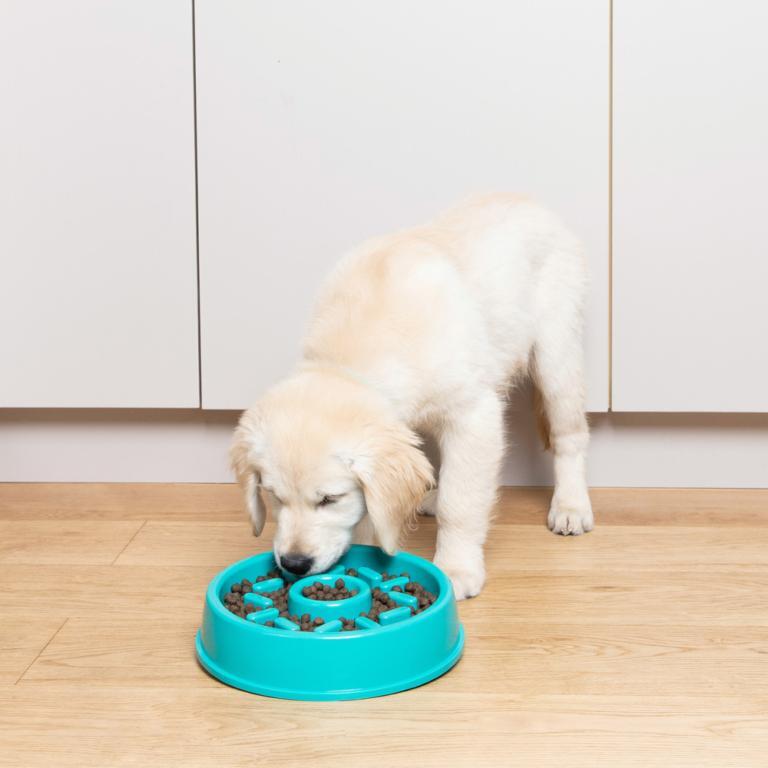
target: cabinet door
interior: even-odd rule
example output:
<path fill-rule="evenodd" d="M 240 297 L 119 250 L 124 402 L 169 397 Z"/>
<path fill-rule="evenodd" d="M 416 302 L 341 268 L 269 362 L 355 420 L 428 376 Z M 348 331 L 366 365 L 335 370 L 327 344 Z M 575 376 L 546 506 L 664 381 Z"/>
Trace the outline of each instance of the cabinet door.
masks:
<path fill-rule="evenodd" d="M 613 407 L 625 411 L 768 411 L 768 307 L 766 289 L 768 282 L 768 53 L 766 47 L 768 5 L 758 0 L 701 3 L 690 0 L 614 0 L 614 194 Z"/>
<path fill-rule="evenodd" d="M 588 385 L 590 409 L 605 410 L 608 399 L 608 143 L 609 3 L 605 0 L 544 0 L 524 3 L 391 0 L 385 3 L 360 0 L 196 0 L 203 405 L 210 408 L 240 408 L 249 404 L 263 388 L 289 371 L 298 355 L 313 296 L 322 277 L 345 249 L 366 237 L 419 223 L 470 194 L 494 190 L 523 191 L 558 211 L 586 243 L 591 267 L 591 298 L 588 314 Z"/>
<path fill-rule="evenodd" d="M 187 407 L 199 405 L 197 334 L 192 19 L 190 0 L 4 0 L 0 6 L 0 371 L 0 407 Z"/>

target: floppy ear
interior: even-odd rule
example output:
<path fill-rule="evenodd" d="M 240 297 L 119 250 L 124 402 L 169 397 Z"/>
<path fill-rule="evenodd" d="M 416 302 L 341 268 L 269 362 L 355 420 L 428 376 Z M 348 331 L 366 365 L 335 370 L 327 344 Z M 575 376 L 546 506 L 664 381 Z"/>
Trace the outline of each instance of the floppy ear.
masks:
<path fill-rule="evenodd" d="M 257 447 L 262 441 L 254 430 L 256 421 L 253 414 L 246 412 L 235 431 L 233 442 L 230 451 L 231 464 L 244 493 L 246 508 L 251 519 L 254 536 L 259 536 L 263 529 L 266 518 L 266 509 L 261 489 L 261 476 L 254 462 Z"/>
<path fill-rule="evenodd" d="M 350 457 L 349 464 L 363 489 L 368 513 L 381 548 L 390 555 L 397 550 L 402 532 L 407 522 L 413 518 L 424 495 L 434 483 L 432 466 L 419 447 L 420 441 L 417 435 L 402 425 L 382 426 L 371 427 L 371 434 L 357 454 Z"/>

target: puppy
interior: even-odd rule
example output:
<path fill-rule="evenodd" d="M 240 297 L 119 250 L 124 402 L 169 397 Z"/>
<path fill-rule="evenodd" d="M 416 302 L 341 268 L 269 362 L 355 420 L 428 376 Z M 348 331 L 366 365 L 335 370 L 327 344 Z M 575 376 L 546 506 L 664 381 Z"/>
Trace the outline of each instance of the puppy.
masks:
<path fill-rule="evenodd" d="M 522 198 L 499 194 L 464 204 L 425 226 L 368 241 L 345 256 L 330 275 L 318 299 L 296 374 L 275 386 L 240 418 L 231 454 L 256 536 L 265 525 L 265 496 L 278 522 L 273 548 L 280 568 L 300 575 L 322 572 L 332 566 L 354 541 L 379 544 L 389 554 L 397 549 L 401 532 L 435 484 L 433 468 L 420 448 L 419 434 L 432 434 L 440 450 L 439 487 L 428 499 L 438 525 L 435 561 L 450 577 L 458 600 L 478 595 L 486 579 L 483 554 L 504 451 L 504 403 L 508 389 L 525 374 L 533 378 L 541 433 L 554 455 L 555 487 L 548 518 L 549 529 L 561 534 L 580 534 L 594 527 L 585 476 L 585 458 L 588 442 L 582 357 L 582 314 L 586 272 L 580 245 L 552 214 Z"/>

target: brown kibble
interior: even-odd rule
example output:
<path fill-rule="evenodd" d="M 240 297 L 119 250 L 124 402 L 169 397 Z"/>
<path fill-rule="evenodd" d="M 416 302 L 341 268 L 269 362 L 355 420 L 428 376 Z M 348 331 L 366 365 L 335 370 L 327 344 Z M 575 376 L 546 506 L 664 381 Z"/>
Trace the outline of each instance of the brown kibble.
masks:
<path fill-rule="evenodd" d="M 229 612 L 244 619 L 250 614 L 264 609 L 244 601 L 244 596 L 252 592 L 252 585 L 280 575 L 275 571 L 265 575 L 255 577 L 253 581 L 244 578 L 239 584 L 233 584 L 231 590 L 222 596 L 222 603 Z M 288 619 L 298 625 L 301 631 L 311 632 L 325 623 L 323 617 L 312 617 L 312 610 L 299 616 L 290 614 L 288 607 L 288 594 L 290 584 L 279 589 L 262 594 L 271 599 L 280 616 Z M 359 595 L 359 589 L 350 589 L 342 578 L 337 578 L 334 583 L 329 584 L 318 581 L 302 589 L 302 595 L 320 601 L 338 601 Z M 378 623 L 380 613 L 397 607 L 389 592 L 374 586 L 371 591 L 372 601 L 370 610 L 358 614 Z M 419 606 L 411 609 L 411 615 L 416 615 L 424 610 L 437 600 L 438 596 L 430 592 L 416 581 L 410 581 L 403 587 L 393 587 L 392 592 L 406 592 L 416 596 Z M 357 630 L 354 619 L 340 617 L 343 631 Z M 358 573 L 355 569 L 347 569 L 347 575 L 354 576 Z M 393 575 L 385 573 L 381 576 L 386 580 L 393 579 Z M 275 622 L 269 621 L 262 625 L 273 627 Z M 400 577 L 411 578 L 406 572 Z"/>

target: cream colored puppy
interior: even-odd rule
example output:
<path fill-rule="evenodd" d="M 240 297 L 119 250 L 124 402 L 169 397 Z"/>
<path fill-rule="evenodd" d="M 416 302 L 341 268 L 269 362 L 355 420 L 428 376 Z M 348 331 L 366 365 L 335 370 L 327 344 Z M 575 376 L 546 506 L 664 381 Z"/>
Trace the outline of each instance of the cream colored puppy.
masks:
<path fill-rule="evenodd" d="M 277 385 L 241 417 L 231 455 L 257 535 L 265 523 L 265 494 L 278 521 L 273 550 L 281 567 L 298 575 L 328 570 L 353 542 L 376 540 L 385 551 L 395 552 L 401 532 L 434 483 L 432 467 L 420 448 L 418 433 L 434 435 L 441 453 L 439 483 L 434 506 L 438 527 L 435 561 L 451 578 L 458 600 L 479 594 L 485 580 L 483 552 L 504 452 L 504 401 L 507 388 L 526 373 L 535 381 L 543 436 L 554 452 L 556 485 L 547 522 L 555 533 L 580 534 L 593 528 L 593 517 L 585 479 L 585 458 L 588 442 L 582 360 L 582 309 L 585 283 L 584 264 L 579 244 L 552 214 L 521 198 L 498 195 L 467 203 L 424 226 L 368 241 L 340 261 L 321 292 L 304 346 L 304 356 L 295 375 Z"/>

